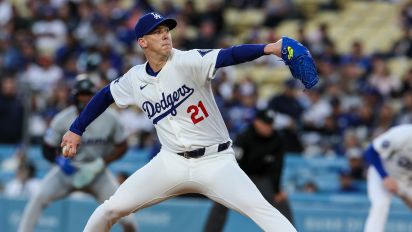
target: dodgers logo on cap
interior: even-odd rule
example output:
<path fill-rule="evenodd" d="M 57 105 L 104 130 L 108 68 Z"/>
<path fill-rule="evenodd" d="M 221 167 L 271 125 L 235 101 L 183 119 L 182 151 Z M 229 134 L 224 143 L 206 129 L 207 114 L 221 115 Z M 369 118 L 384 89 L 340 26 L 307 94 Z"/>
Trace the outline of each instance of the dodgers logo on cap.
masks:
<path fill-rule="evenodd" d="M 163 17 L 162 16 L 154 12 L 153 12 L 149 14 L 152 14 L 155 19 L 159 19 Z"/>
<path fill-rule="evenodd" d="M 135 34 L 137 39 L 138 39 L 149 33 L 154 30 L 157 26 L 162 25 L 168 26 L 170 30 L 171 30 L 175 28 L 177 24 L 176 20 L 169 18 L 165 18 L 161 15 L 155 12 L 151 12 L 142 16 L 138 21 L 135 27 Z"/>

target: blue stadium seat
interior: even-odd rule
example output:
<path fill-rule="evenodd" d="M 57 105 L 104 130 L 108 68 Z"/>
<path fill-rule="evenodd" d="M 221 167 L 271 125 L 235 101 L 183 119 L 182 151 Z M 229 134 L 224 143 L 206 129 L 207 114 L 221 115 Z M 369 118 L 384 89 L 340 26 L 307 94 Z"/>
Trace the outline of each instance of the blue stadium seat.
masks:
<path fill-rule="evenodd" d="M 12 180 L 15 176 L 15 172 L 9 171 L 1 171 L 0 169 L 0 182 L 3 186 L 4 185 L 8 182 Z"/>
<path fill-rule="evenodd" d="M 305 183 L 309 181 L 315 183 L 321 192 L 335 192 L 339 190 L 339 171 L 343 169 L 348 167 L 347 161 L 344 157 L 328 158 L 320 157 L 306 158 L 301 156 L 293 155 L 287 155 L 285 161 L 284 169 L 282 179 L 282 183 L 283 187 L 289 190 L 295 190 L 303 187 Z"/>

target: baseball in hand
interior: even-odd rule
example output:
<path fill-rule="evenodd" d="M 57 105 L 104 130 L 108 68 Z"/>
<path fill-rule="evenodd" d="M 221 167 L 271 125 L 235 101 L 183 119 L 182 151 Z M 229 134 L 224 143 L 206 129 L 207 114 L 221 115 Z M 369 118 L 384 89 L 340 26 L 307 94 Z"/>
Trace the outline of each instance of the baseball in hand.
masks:
<path fill-rule="evenodd" d="M 63 146 L 62 150 L 62 154 L 65 155 L 67 152 L 68 154 L 68 151 L 69 147 L 67 146 Z"/>

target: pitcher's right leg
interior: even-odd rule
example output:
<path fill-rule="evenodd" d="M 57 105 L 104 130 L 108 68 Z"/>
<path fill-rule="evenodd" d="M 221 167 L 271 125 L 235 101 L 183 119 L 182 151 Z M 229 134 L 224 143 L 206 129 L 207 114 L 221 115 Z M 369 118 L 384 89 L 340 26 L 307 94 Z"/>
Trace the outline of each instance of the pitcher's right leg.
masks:
<path fill-rule="evenodd" d="M 112 172 L 107 169 L 97 177 L 92 183 L 89 190 L 96 198 L 101 205 L 105 200 L 110 198 L 116 191 L 120 185 L 115 177 Z M 136 232 L 138 227 L 133 214 L 124 217 L 118 220 L 121 225 L 122 223 L 123 231 L 127 232 L 131 231 Z"/>
<path fill-rule="evenodd" d="M 179 159 L 177 155 L 161 151 L 160 153 L 147 164 L 129 177 L 118 189 L 113 195 L 96 209 L 90 217 L 83 232 L 109 232 L 110 228 L 122 217 L 141 209 L 157 203 L 179 194 L 180 185 L 188 176 L 188 170 L 187 166 L 183 160 Z"/>

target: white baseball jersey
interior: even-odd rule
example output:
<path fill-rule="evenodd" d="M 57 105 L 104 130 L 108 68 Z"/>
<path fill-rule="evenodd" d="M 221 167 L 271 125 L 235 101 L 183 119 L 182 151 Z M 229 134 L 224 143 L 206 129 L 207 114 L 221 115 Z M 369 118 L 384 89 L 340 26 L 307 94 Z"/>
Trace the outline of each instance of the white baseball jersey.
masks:
<path fill-rule="evenodd" d="M 230 147 L 221 151 L 215 145 L 230 141 L 227 129 L 213 97 L 211 86 L 211 80 L 214 76 L 216 59 L 220 50 L 198 50 L 182 51 L 173 49 L 170 58 L 155 78 L 147 74 L 146 67 L 147 63 L 135 66 L 122 77 L 112 82 L 110 88 L 113 98 L 118 106 L 123 107 L 132 104 L 136 104 L 144 111 L 155 126 L 162 148 L 158 154 L 147 164 L 129 177 L 118 189 L 115 194 L 96 209 L 88 221 L 83 232 L 92 232 L 96 231 L 109 232 L 112 225 L 121 217 L 175 196 L 186 193 L 198 193 L 206 196 L 251 218 L 265 231 L 273 231 L 291 232 L 296 230 L 288 220 L 267 202 L 253 183 L 239 167 L 234 156 L 234 151 Z M 175 153 L 183 152 L 205 147 L 209 148 L 203 156 L 196 158 L 186 158 Z"/>
<path fill-rule="evenodd" d="M 412 194 L 411 190 L 412 184 L 412 125 L 401 125 L 393 127 L 373 140 L 372 145 L 379 154 L 384 167 L 389 175 L 396 179 L 400 191 L 402 191 L 405 196 L 411 198 Z M 381 232 L 385 231 L 385 227 L 392 199 L 392 194 L 383 186 L 381 177 L 372 165 L 368 170 L 367 182 L 368 195 L 371 205 L 366 222 L 365 223 L 364 232 Z"/>
<path fill-rule="evenodd" d="M 386 170 L 390 176 L 392 176 L 400 182 L 409 184 L 412 183 L 412 125 L 399 125 L 401 126 L 396 126 L 390 129 L 386 132 L 374 139 L 373 144 L 374 149 L 379 153 L 383 164 Z"/>
<path fill-rule="evenodd" d="M 113 98 L 119 107 L 135 104 L 143 110 L 155 126 L 160 141 L 164 148 L 172 152 L 188 151 L 221 143 L 230 140 L 225 124 L 214 99 L 211 87 L 211 81 L 214 77 L 215 71 L 215 64 L 219 49 L 209 50 L 199 50 L 181 51 L 174 48 L 168 61 L 156 77 L 150 76 L 145 70 L 147 63 L 135 66 L 120 78 L 111 83 L 110 88 Z"/>

